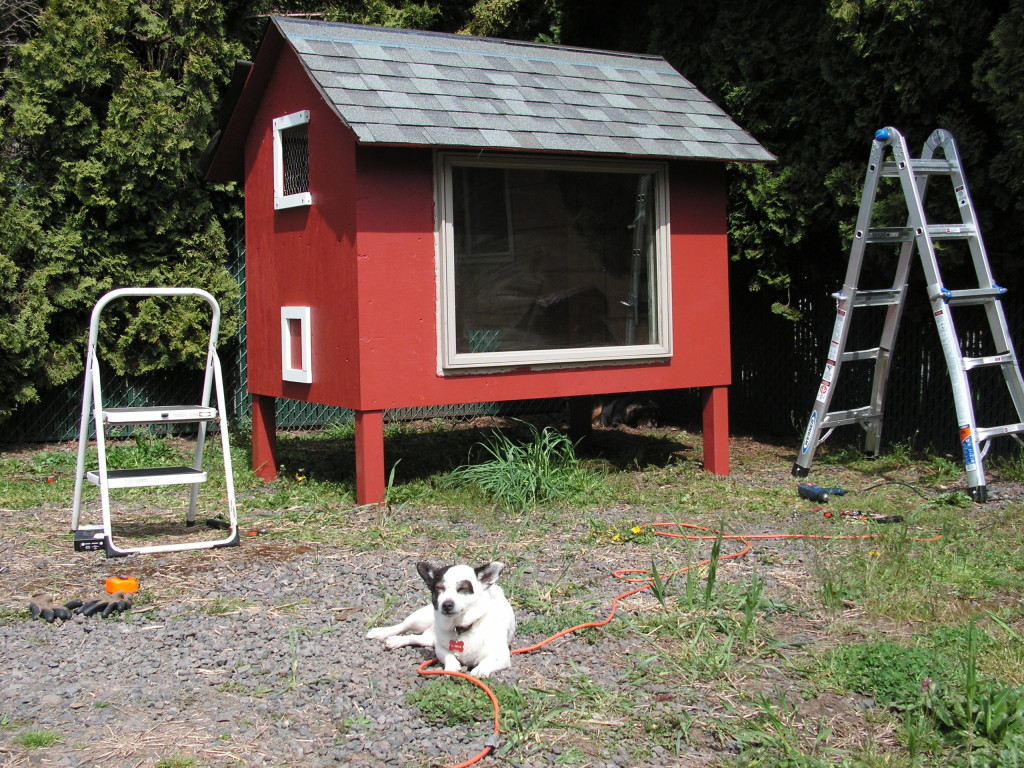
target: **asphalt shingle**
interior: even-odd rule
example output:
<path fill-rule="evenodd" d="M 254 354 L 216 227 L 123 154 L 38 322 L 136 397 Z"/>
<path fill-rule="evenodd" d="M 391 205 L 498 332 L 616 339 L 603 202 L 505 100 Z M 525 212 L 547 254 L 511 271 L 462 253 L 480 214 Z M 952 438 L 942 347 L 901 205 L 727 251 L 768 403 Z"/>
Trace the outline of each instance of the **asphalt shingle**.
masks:
<path fill-rule="evenodd" d="M 504 150 L 537 150 L 628 156 L 754 161 L 771 161 L 772 156 L 663 59 L 657 57 L 473 37 L 277 18 L 274 22 L 345 124 L 352 128 L 359 142 Z"/>

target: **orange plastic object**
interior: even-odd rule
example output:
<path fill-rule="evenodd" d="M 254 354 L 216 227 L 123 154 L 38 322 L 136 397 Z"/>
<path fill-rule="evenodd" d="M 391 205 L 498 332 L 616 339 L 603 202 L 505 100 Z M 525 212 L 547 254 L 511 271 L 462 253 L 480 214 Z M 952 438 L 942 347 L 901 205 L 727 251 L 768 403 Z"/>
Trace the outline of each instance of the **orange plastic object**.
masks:
<path fill-rule="evenodd" d="M 107 592 L 113 594 L 119 591 L 126 593 L 134 593 L 138 591 L 139 587 L 138 581 L 134 578 L 130 577 L 126 578 L 116 577 L 111 577 L 106 580 L 105 587 Z"/>

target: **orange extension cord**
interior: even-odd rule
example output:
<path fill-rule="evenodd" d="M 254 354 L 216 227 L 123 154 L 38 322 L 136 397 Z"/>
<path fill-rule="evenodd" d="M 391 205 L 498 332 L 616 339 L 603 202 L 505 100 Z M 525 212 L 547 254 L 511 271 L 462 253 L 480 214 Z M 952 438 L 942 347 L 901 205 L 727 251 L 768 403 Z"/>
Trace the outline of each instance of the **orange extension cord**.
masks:
<path fill-rule="evenodd" d="M 693 524 L 672 522 L 657 522 L 646 525 L 660 536 L 698 541 L 721 539 L 738 541 L 743 545 L 739 551 L 718 556 L 719 561 L 743 557 L 751 550 L 750 540 L 808 539 L 837 540 L 852 540 L 872 538 L 880 538 L 882 534 L 842 535 L 789 534 L 758 534 L 750 535 L 726 534 L 707 527 Z M 650 574 L 647 569 L 620 569 L 611 573 L 615 578 L 640 585 L 613 598 L 608 615 L 603 620 L 583 623 L 563 630 L 533 645 L 512 650 L 512 654 L 528 653 L 537 650 L 559 638 L 583 629 L 603 627 L 614 619 L 619 603 L 623 600 L 653 587 L 655 582 L 653 577 L 636 578 L 636 574 Z M 416 671 L 421 675 L 445 675 L 466 679 L 484 691 L 491 701 L 494 713 L 493 732 L 483 749 L 470 759 L 448 768 L 466 768 L 478 762 L 496 749 L 500 732 L 500 705 L 493 691 L 479 679 L 466 673 L 441 670 L 428 670 L 439 660 L 435 658 L 421 664 Z M 694 567 L 700 567 L 712 563 L 710 558 L 665 574 L 661 578 L 665 581 Z M 934 542 L 941 536 L 914 539 L 920 542 Z M 703 532 L 699 534 L 686 534 L 680 531 L 684 528 Z M 670 532 L 663 528 L 676 529 Z"/>

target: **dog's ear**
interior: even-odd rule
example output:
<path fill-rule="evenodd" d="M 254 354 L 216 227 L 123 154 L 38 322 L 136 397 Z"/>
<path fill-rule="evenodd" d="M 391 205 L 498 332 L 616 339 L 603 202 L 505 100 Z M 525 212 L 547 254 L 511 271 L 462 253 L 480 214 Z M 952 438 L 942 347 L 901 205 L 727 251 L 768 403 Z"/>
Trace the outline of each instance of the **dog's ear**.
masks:
<path fill-rule="evenodd" d="M 429 587 L 433 586 L 435 574 L 435 567 L 426 561 L 422 561 L 416 564 L 416 570 Z"/>
<path fill-rule="evenodd" d="M 495 561 L 483 566 L 477 567 L 474 570 L 480 582 L 489 586 L 495 584 L 504 567 L 503 563 Z"/>

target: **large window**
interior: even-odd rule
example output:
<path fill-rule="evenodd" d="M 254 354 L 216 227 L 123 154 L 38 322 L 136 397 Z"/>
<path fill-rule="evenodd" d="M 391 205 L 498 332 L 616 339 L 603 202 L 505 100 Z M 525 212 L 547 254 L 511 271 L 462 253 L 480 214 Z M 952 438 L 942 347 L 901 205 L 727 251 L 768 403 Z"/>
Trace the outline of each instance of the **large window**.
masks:
<path fill-rule="evenodd" d="M 664 164 L 531 159 L 440 154 L 438 161 L 441 363 L 444 369 L 530 365 L 556 365 L 665 357 L 670 354 L 667 174 Z"/>

